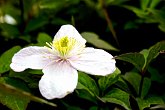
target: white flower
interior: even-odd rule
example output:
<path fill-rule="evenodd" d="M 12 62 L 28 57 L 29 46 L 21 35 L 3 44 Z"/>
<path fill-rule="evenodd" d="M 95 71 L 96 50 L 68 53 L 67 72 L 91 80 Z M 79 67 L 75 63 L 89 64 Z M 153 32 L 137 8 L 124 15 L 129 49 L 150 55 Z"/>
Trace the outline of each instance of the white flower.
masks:
<path fill-rule="evenodd" d="M 11 16 L 7 14 L 3 16 L 0 16 L 0 23 L 5 23 L 13 25 L 17 24 L 16 20 Z"/>
<path fill-rule="evenodd" d="M 89 47 L 85 47 L 86 40 L 82 38 L 82 37 L 75 28 L 71 25 L 63 25 L 60 29 L 56 34 L 52 43 L 47 43 L 48 47 L 44 47 L 32 46 L 24 48 L 17 53 L 13 56 L 11 65 L 10 66 L 14 71 L 19 72 L 23 71 L 28 68 L 35 69 L 42 69 L 42 70 L 44 74 L 39 82 L 39 89 L 41 93 L 45 98 L 49 99 L 58 98 L 62 98 L 68 94 L 72 92 L 73 92 L 77 85 L 78 79 L 78 74 L 77 70 L 79 70 L 88 73 L 92 75 L 100 75 L 104 76 L 106 75 L 114 72 L 116 68 L 115 63 L 116 63 L 112 55 L 104 51 L 105 50 L 91 48 Z"/>

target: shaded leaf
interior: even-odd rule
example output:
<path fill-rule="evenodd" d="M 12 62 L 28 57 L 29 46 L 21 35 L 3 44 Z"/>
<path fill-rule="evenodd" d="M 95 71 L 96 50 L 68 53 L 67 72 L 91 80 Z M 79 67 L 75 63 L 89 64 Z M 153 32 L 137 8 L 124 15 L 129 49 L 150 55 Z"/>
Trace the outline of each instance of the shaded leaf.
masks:
<path fill-rule="evenodd" d="M 10 39 L 18 36 L 20 33 L 17 27 L 9 24 L 3 23 L 2 24 L 1 22 L 0 27 L 4 32 L 3 31 L 2 35 L 3 33 L 6 38 L 10 38 Z"/>
<path fill-rule="evenodd" d="M 32 88 L 38 88 L 38 83 L 40 79 L 40 76 L 37 76 L 40 74 L 36 73 L 35 74 L 31 72 L 38 72 L 41 70 L 35 70 L 37 71 L 33 70 L 27 69 L 29 70 L 26 70 L 22 72 L 18 73 L 18 72 L 11 71 L 9 72 L 9 76 L 15 78 L 23 80 L 25 83 L 26 81 L 26 85 L 27 83 L 29 87 Z"/>
<path fill-rule="evenodd" d="M 79 77 L 78 82 L 77 89 L 84 89 L 88 91 L 92 96 L 99 95 L 99 91 L 97 87 L 97 85 L 94 79 L 93 79 L 86 74 L 82 72 L 79 72 Z"/>
<path fill-rule="evenodd" d="M 125 2 L 130 1 L 128 0 L 107 0 L 105 1 L 107 5 L 120 5 L 124 3 Z"/>
<path fill-rule="evenodd" d="M 150 108 L 150 110 L 152 110 L 163 109 L 161 110 L 165 109 L 165 104 L 159 104 L 161 105 L 157 105 Z"/>
<path fill-rule="evenodd" d="M 84 89 L 77 89 L 76 92 L 78 96 L 79 97 L 83 99 L 85 99 L 92 102 L 96 104 L 97 102 L 97 98 L 92 95 L 94 94 L 90 94 L 92 93 L 88 91 L 90 90 Z M 82 85 L 78 83 L 78 86 Z"/>
<path fill-rule="evenodd" d="M 118 75 L 122 72 L 117 68 L 113 73 L 106 76 L 102 76 L 98 81 L 99 86 L 102 91 L 104 91 L 110 86 L 116 82 L 118 81 L 119 76 Z"/>
<path fill-rule="evenodd" d="M 2 84 L 7 82 L 17 86 L 20 86 L 22 88 L 27 89 L 24 83 L 20 82 L 21 81 L 14 80 L 7 78 L 2 78 L 1 76 L 0 81 L 0 102 L 5 105 L 12 110 L 26 110 L 26 108 L 28 104 L 30 101 L 29 99 L 24 97 L 24 98 L 17 95 L 15 95 L 15 91 L 14 91 L 9 88 L 13 86 L 11 86 L 6 84 Z"/>
<path fill-rule="evenodd" d="M 147 59 L 146 64 L 144 67 L 144 70 L 147 69 L 150 62 L 159 55 L 160 51 L 161 51 L 165 50 L 165 41 L 163 41 L 156 43 L 156 44 L 149 48 L 149 51 Z"/>
<path fill-rule="evenodd" d="M 134 12 L 138 17 L 142 18 L 146 18 L 148 13 L 146 12 L 141 9 L 137 8 L 133 6 L 124 5 L 122 6 L 129 10 Z"/>
<path fill-rule="evenodd" d="M 124 76 L 123 75 L 124 79 L 130 83 L 134 89 L 137 95 L 139 95 L 140 93 L 141 97 L 142 98 L 143 98 L 147 95 L 151 85 L 151 79 L 150 79 L 146 77 L 144 77 L 141 91 L 140 90 L 140 86 L 142 85 L 140 85 L 142 78 L 142 77 L 139 73 L 133 72 L 127 72 Z"/>
<path fill-rule="evenodd" d="M 139 74 L 135 72 L 128 72 L 123 76 L 124 78 L 125 79 L 132 85 L 135 90 L 138 95 L 139 93 L 139 88 L 140 90 L 139 86 L 140 87 L 141 78 L 140 74 Z"/>
<path fill-rule="evenodd" d="M 127 84 L 123 78 L 119 77 L 118 81 L 114 84 L 116 85 L 120 88 L 128 93 L 130 93 L 130 90 Z"/>
<path fill-rule="evenodd" d="M 143 98 L 147 95 L 151 85 L 151 79 L 145 77 L 143 81 L 142 90 L 141 94 L 141 98 Z"/>
<path fill-rule="evenodd" d="M 47 35 L 49 34 L 43 33 L 39 33 L 38 37 L 37 38 L 38 45 L 43 46 L 47 45 L 46 44 L 46 42 L 52 42 L 52 40 L 51 36 Z"/>
<path fill-rule="evenodd" d="M 61 9 L 65 7 L 69 6 L 73 4 L 78 4 L 80 0 L 51 0 L 47 1 L 43 0 L 40 2 L 40 8 L 43 9 L 52 9 L 56 11 L 57 12 Z"/>
<path fill-rule="evenodd" d="M 152 0 L 140 0 L 141 6 L 142 9 L 145 10 L 147 9 L 151 1 Z"/>
<path fill-rule="evenodd" d="M 15 46 L 5 52 L 0 56 L 0 74 L 6 72 L 10 70 L 10 66 L 11 60 L 13 56 L 17 51 L 21 49 L 21 47 L 19 46 Z"/>
<path fill-rule="evenodd" d="M 87 42 L 88 42 L 95 46 L 99 48 L 107 49 L 108 50 L 119 51 L 119 50 L 111 45 L 105 41 L 100 39 L 98 35 L 92 32 L 84 32 L 80 34 L 83 35 L 81 36 L 87 40 Z"/>
<path fill-rule="evenodd" d="M 161 31 L 165 32 L 165 23 L 163 24 L 163 23 L 158 26 Z"/>
<path fill-rule="evenodd" d="M 49 20 L 45 20 L 45 18 L 43 18 L 39 17 L 35 19 L 31 19 L 28 23 L 25 29 L 25 33 L 36 30 L 37 29 L 42 27 L 49 22 L 47 21 Z"/>
<path fill-rule="evenodd" d="M 144 109 L 149 107 L 153 104 L 164 104 L 164 103 L 161 97 L 153 96 L 149 97 L 145 99 L 136 98 L 138 99 L 136 99 L 138 103 L 139 108 L 140 110 L 144 110 Z"/>
<path fill-rule="evenodd" d="M 125 54 L 120 55 L 116 57 L 115 58 L 115 59 L 122 60 L 128 62 L 132 64 L 140 71 L 141 71 L 144 65 L 145 61 L 144 56 L 142 54 L 138 53 L 127 53 Z"/>
<path fill-rule="evenodd" d="M 149 8 L 154 8 L 162 1 L 160 0 L 151 0 L 151 2 Z"/>
<path fill-rule="evenodd" d="M 119 89 L 115 88 L 116 89 L 113 89 L 103 97 L 101 98 L 104 102 L 108 102 L 118 104 L 122 106 L 127 110 L 131 110 L 131 109 L 129 101 L 129 94 Z"/>
<path fill-rule="evenodd" d="M 163 79 L 165 78 L 160 75 L 158 70 L 149 66 L 148 68 L 148 72 L 149 72 L 151 76 L 151 80 L 154 81 L 161 83 L 163 83 L 165 80 Z"/>
<path fill-rule="evenodd" d="M 13 79 L 14 78 L 1 77 L 0 80 L 0 99 L 1 103 L 7 106 L 13 110 L 26 110 L 27 104 L 31 101 L 29 100 L 35 101 L 40 103 L 44 103 L 49 105 L 52 106 L 56 107 L 56 104 L 52 103 L 38 97 L 34 96 L 30 94 L 28 89 L 25 84 L 21 81 Z"/>

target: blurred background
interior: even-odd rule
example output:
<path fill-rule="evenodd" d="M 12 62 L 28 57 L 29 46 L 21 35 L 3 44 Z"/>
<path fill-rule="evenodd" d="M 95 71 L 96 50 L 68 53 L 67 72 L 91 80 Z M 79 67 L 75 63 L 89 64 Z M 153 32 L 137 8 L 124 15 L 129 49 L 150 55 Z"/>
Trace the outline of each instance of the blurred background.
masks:
<path fill-rule="evenodd" d="M 99 38 L 105 40 L 116 48 L 123 52 L 134 51 L 139 51 L 144 48 L 148 48 L 150 46 L 163 39 L 164 39 L 165 25 L 165 1 L 163 0 L 115 0 L 29 0 L 1 0 L 0 3 L 0 48 L 1 46 L 0 53 L 10 48 L 15 45 L 20 45 L 24 46 L 30 43 L 35 43 L 39 33 L 45 33 L 49 35 L 53 38 L 60 26 L 64 24 L 70 24 L 75 25 L 76 29 L 81 33 L 86 31 L 95 33 L 99 35 Z"/>
<path fill-rule="evenodd" d="M 142 50 L 148 48 L 156 43 L 165 39 L 165 0 L 0 0 L 0 55 L 11 48 L 15 46 L 19 46 L 24 47 L 30 45 L 38 45 L 43 46 L 45 41 L 51 41 L 56 33 L 62 25 L 67 24 L 73 24 L 76 28 L 88 42 L 87 41 L 87 46 L 90 46 L 98 48 L 102 48 L 111 53 L 115 56 L 119 55 L 123 53 L 132 52 L 138 52 Z M 126 71 L 133 67 L 128 64 L 125 69 L 125 63 L 118 61 L 117 65 L 121 70 Z M 162 60 L 158 58 L 154 65 L 162 70 L 164 69 L 158 65 L 164 65 Z M 31 104 L 35 106 L 35 103 Z"/>

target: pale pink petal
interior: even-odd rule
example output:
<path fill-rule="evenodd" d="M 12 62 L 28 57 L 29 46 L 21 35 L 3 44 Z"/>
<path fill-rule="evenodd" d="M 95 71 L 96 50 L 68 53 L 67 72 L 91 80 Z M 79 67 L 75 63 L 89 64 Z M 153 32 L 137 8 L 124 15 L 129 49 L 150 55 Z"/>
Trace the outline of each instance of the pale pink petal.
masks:
<path fill-rule="evenodd" d="M 53 41 L 58 39 L 62 37 L 66 37 L 66 36 L 70 38 L 71 37 L 76 39 L 82 43 L 84 43 L 85 45 L 86 41 L 83 37 L 82 39 L 82 37 L 79 33 L 73 26 L 68 24 L 69 25 L 65 25 L 61 26 L 61 28 L 59 30 L 56 34 Z"/>
<path fill-rule="evenodd" d="M 68 94 L 73 92 L 76 87 L 78 80 L 78 75 L 77 70 L 76 70 L 68 63 L 70 62 L 58 62 L 51 63 L 44 68 L 43 71 L 44 74 L 39 82 L 39 89 L 41 93 L 43 96 L 44 97 L 48 99 L 61 98 L 65 97 Z"/>
<path fill-rule="evenodd" d="M 51 51 L 44 47 L 30 46 L 31 47 L 27 47 L 22 49 L 14 55 L 12 59 L 12 63 L 10 65 L 11 69 L 12 69 L 17 72 L 19 72 L 23 71 L 28 68 L 35 69 L 41 69 L 46 65 L 52 61 L 54 61 L 56 58 L 57 60 L 56 56 L 51 53 Z"/>
<path fill-rule="evenodd" d="M 82 53 L 82 54 L 76 56 L 69 59 L 69 61 L 73 67 L 77 69 L 78 70 L 94 75 L 100 75 L 104 76 L 106 75 L 114 72 L 116 68 L 115 64 L 116 62 L 113 58 L 113 56 L 105 51 L 100 49 L 89 48 L 85 48 L 83 52 Z"/>

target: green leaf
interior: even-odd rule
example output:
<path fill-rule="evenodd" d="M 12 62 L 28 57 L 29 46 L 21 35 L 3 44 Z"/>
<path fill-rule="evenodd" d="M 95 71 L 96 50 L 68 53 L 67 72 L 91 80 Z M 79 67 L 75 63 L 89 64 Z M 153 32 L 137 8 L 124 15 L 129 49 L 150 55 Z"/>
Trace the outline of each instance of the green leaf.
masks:
<path fill-rule="evenodd" d="M 160 104 L 155 106 L 154 106 L 150 108 L 150 110 L 154 110 L 161 109 L 161 110 L 165 109 L 165 104 Z"/>
<path fill-rule="evenodd" d="M 139 74 L 135 72 L 128 72 L 123 76 L 124 78 L 125 79 L 132 85 L 135 90 L 138 95 L 139 93 L 139 88 L 140 90 L 139 86 L 140 87 L 141 78 L 140 74 Z"/>
<path fill-rule="evenodd" d="M 163 99 L 160 97 L 154 96 L 152 96 L 145 99 L 136 98 L 138 99 L 136 99 L 138 103 L 139 108 L 140 110 L 144 110 L 144 109 L 149 107 L 153 104 L 164 104 Z"/>
<path fill-rule="evenodd" d="M 159 24 L 159 26 L 158 26 L 161 31 L 165 32 L 165 23 L 161 23 L 163 24 Z"/>
<path fill-rule="evenodd" d="M 10 39 L 18 36 L 20 33 L 17 27 L 9 24 L 3 23 L 2 24 L 1 22 L 0 27 L 3 31 L 2 35 L 3 33 L 4 35 L 7 39 L 10 38 Z"/>
<path fill-rule="evenodd" d="M 162 0 L 150 0 L 151 2 L 149 8 L 153 8 L 152 9 L 156 7 L 161 1 Z"/>
<path fill-rule="evenodd" d="M 115 88 L 116 89 L 113 89 L 103 97 L 101 99 L 102 101 L 107 102 L 118 104 L 122 106 L 127 110 L 131 110 L 130 104 L 129 101 L 129 94 L 119 89 Z"/>
<path fill-rule="evenodd" d="M 90 110 L 98 110 L 100 108 L 97 106 L 93 106 L 88 109 Z"/>
<path fill-rule="evenodd" d="M 38 83 L 40 79 L 39 74 L 40 72 L 39 71 L 41 70 L 33 70 L 27 69 L 29 70 L 26 70 L 22 72 L 18 73 L 19 72 L 10 71 L 9 73 L 9 77 L 11 77 L 15 78 L 20 79 L 27 83 L 30 88 L 38 88 Z M 32 72 L 39 72 L 39 73 L 35 73 L 35 74 Z"/>
<path fill-rule="evenodd" d="M 165 25 L 165 19 L 164 18 L 165 14 L 165 10 L 162 9 L 162 10 L 151 9 L 149 10 L 152 15 L 154 19 L 154 21 L 157 21 L 155 22 L 160 24 L 158 26 L 161 31 L 165 32 L 165 27 L 164 29 Z"/>
<path fill-rule="evenodd" d="M 147 49 L 142 49 L 144 50 L 140 51 L 141 55 L 142 53 L 146 61 L 149 53 L 149 50 Z"/>
<path fill-rule="evenodd" d="M 13 91 L 9 89 L 11 87 L 8 85 L 2 85 L 2 83 L 10 83 L 16 86 L 20 86 L 18 87 L 23 88 L 27 90 L 26 86 L 24 85 L 25 84 L 19 81 L 7 78 L 2 78 L 1 76 L 0 81 L 0 102 L 5 105 L 12 110 L 26 110 L 26 108 L 27 106 L 30 101 L 29 99 L 24 97 L 24 98 L 19 97 L 21 96 L 15 95 L 14 95 Z"/>
<path fill-rule="evenodd" d="M 144 70 L 148 68 L 149 63 L 158 56 L 160 52 L 165 50 L 165 41 L 163 41 L 156 43 L 156 44 L 149 48 L 149 51 L 147 59 L 146 64 L 144 67 Z"/>
<path fill-rule="evenodd" d="M 6 72 L 10 70 L 10 66 L 11 60 L 13 56 L 17 51 L 21 49 L 21 47 L 19 46 L 15 46 L 5 52 L 0 56 L 0 74 Z"/>
<path fill-rule="evenodd" d="M 133 6 L 125 5 L 122 6 L 126 8 L 126 9 L 130 9 L 129 10 L 134 12 L 138 17 L 142 18 L 146 18 L 148 13 L 147 12 L 142 10 L 142 9 L 137 8 Z"/>
<path fill-rule="evenodd" d="M 98 35 L 92 32 L 84 32 L 80 34 L 84 37 L 82 38 L 85 38 L 87 41 L 88 42 L 95 46 L 99 48 L 107 49 L 108 50 L 119 51 L 119 50 L 111 45 L 105 41 L 101 40 Z"/>
<path fill-rule="evenodd" d="M 92 93 L 88 91 L 90 90 L 84 89 L 77 89 L 76 92 L 78 96 L 79 97 L 83 99 L 85 99 L 92 102 L 96 104 L 97 102 L 97 98 L 92 95 L 94 94 L 90 94 Z M 78 85 L 79 86 L 80 86 L 79 82 Z"/>
<path fill-rule="evenodd" d="M 77 93 L 79 97 L 90 101 L 95 103 L 97 102 L 96 98 L 97 99 L 96 97 L 99 95 L 99 91 L 96 83 L 91 77 L 86 74 L 82 72 L 79 72 L 79 77 L 77 87 Z"/>
<path fill-rule="evenodd" d="M 126 82 L 123 78 L 119 77 L 118 81 L 114 84 L 117 86 L 128 93 L 130 93 L 130 90 L 127 83 Z"/>
<path fill-rule="evenodd" d="M 82 72 L 79 72 L 79 77 L 78 82 L 77 89 L 85 89 L 86 90 L 93 96 L 99 95 L 99 91 L 96 83 L 95 80 L 90 77 L 86 74 Z"/>
<path fill-rule="evenodd" d="M 106 0 L 105 3 L 106 1 L 106 5 L 120 5 L 124 3 L 125 2 L 130 1 L 128 0 Z"/>
<path fill-rule="evenodd" d="M 141 6 L 141 8 L 145 11 L 148 7 L 151 0 L 140 0 Z"/>
<path fill-rule="evenodd" d="M 48 104 L 48 105 L 56 107 L 56 104 L 52 103 L 38 97 L 34 96 L 29 93 L 29 89 L 26 86 L 26 84 L 19 80 L 13 79 L 14 78 L 1 77 L 0 80 L 0 102 L 8 107 L 13 110 L 26 110 L 27 104 L 31 101 L 29 100 L 35 101 L 41 103 Z"/>
<path fill-rule="evenodd" d="M 143 67 L 146 65 L 147 59 L 149 52 L 149 50 L 147 49 L 143 49 L 143 50 L 139 52 L 142 54 L 143 54 L 145 61 L 145 65 L 144 63 Z"/>
<path fill-rule="evenodd" d="M 144 56 L 142 54 L 138 53 L 127 53 L 125 54 L 120 55 L 116 57 L 115 58 L 115 59 L 122 60 L 128 62 L 132 64 L 140 71 L 141 71 L 144 65 L 145 61 Z"/>
<path fill-rule="evenodd" d="M 113 73 L 106 76 L 102 76 L 98 81 L 99 86 L 102 91 L 104 91 L 113 84 L 118 81 L 119 75 L 121 72 L 118 68 L 113 72 Z"/>
<path fill-rule="evenodd" d="M 127 81 L 131 84 L 135 91 L 138 96 L 139 94 L 141 95 L 141 98 L 143 98 L 147 95 L 151 85 L 151 79 L 150 79 L 146 77 L 145 76 L 143 82 L 142 87 L 141 94 L 138 92 L 140 92 L 140 84 L 142 79 L 141 75 L 135 72 L 128 72 L 122 77 L 125 77 L 123 78 L 127 80 L 125 81 Z"/>
<path fill-rule="evenodd" d="M 151 85 L 151 79 L 145 77 L 143 81 L 142 90 L 141 94 L 141 98 L 143 98 L 147 95 Z"/>
<path fill-rule="evenodd" d="M 154 81 L 161 83 L 165 83 L 163 82 L 165 81 L 163 76 L 162 78 L 162 75 L 160 75 L 158 70 L 149 66 L 148 68 L 148 72 L 149 72 L 151 76 L 151 80 Z"/>
<path fill-rule="evenodd" d="M 46 44 L 46 42 L 52 42 L 52 40 L 51 36 L 47 35 L 49 34 L 43 33 L 39 33 L 38 37 L 37 38 L 38 45 L 43 46 L 47 45 Z"/>
<path fill-rule="evenodd" d="M 30 32 L 42 27 L 48 23 L 48 20 L 44 18 L 38 17 L 39 18 L 32 19 L 29 21 L 25 29 L 25 33 Z"/>
<path fill-rule="evenodd" d="M 139 28 L 138 27 L 137 23 L 135 22 L 137 21 L 130 21 L 126 22 L 126 24 L 124 26 L 124 30 L 135 29 Z"/>
<path fill-rule="evenodd" d="M 57 12 L 65 7 L 69 6 L 73 4 L 78 4 L 80 0 L 51 0 L 47 1 L 43 0 L 40 2 L 40 8 L 43 9 L 52 9 L 56 12 Z"/>

